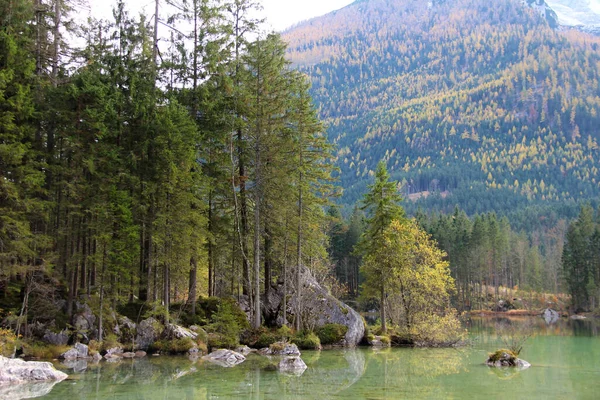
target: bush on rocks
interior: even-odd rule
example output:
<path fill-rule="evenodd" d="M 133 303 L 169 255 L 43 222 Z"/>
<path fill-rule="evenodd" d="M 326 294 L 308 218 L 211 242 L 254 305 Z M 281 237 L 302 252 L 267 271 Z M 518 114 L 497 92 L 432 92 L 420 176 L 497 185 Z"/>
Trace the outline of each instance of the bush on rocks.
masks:
<path fill-rule="evenodd" d="M 292 340 L 292 343 L 294 343 L 302 350 L 321 350 L 321 343 L 319 337 L 315 333 L 311 332 L 301 332 L 296 334 Z"/>
<path fill-rule="evenodd" d="M 348 330 L 347 326 L 339 324 L 329 323 L 331 324 L 326 324 L 316 330 L 316 333 L 319 338 L 322 345 L 329 345 L 339 343 L 344 339 L 345 335 Z"/>

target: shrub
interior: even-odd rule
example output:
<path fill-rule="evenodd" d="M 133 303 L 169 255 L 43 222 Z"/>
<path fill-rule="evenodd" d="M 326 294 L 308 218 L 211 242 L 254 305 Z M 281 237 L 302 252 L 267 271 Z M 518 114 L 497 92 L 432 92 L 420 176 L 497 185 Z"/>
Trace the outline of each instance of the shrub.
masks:
<path fill-rule="evenodd" d="M 224 299 L 218 307 L 218 311 L 212 315 L 213 324 L 206 326 L 207 331 L 217 335 L 209 335 L 209 345 L 212 347 L 219 347 L 232 348 L 238 345 L 240 334 L 244 329 L 248 329 L 249 325 L 246 316 L 243 312 L 232 299 Z"/>
<path fill-rule="evenodd" d="M 12 357 L 15 353 L 18 346 L 18 339 L 12 330 L 0 328 L 0 355 L 7 357 Z"/>
<path fill-rule="evenodd" d="M 254 344 L 255 347 L 258 348 L 270 347 L 272 344 L 277 342 L 278 338 L 274 332 L 270 332 L 266 331 L 268 332 L 262 332 L 258 337 L 258 338 Z"/>
<path fill-rule="evenodd" d="M 285 325 L 283 325 L 276 331 L 277 337 L 281 340 L 287 340 L 293 337 L 293 331 L 289 326 Z"/>
<path fill-rule="evenodd" d="M 273 352 L 279 352 L 283 351 L 286 345 L 286 343 L 284 342 L 276 342 L 269 345 L 269 349 Z"/>
<path fill-rule="evenodd" d="M 319 337 L 315 333 L 311 332 L 300 332 L 299 334 L 295 335 L 293 339 L 292 338 L 292 343 L 295 343 L 300 349 L 305 350 L 316 350 L 321 349 L 321 345 Z"/>
<path fill-rule="evenodd" d="M 156 342 L 151 345 L 151 349 L 155 351 L 159 351 L 163 353 L 174 354 L 179 354 L 186 353 L 192 348 L 196 347 L 196 343 L 189 337 L 177 339 L 171 340 L 161 340 Z"/>
<path fill-rule="evenodd" d="M 510 361 L 514 361 L 517 357 L 518 355 L 508 349 L 500 349 L 492 353 L 490 353 L 488 358 L 488 362 L 494 362 L 498 361 L 502 359 L 504 354 L 508 354 L 510 358 L 509 362 Z"/>
<path fill-rule="evenodd" d="M 106 351 L 113 348 L 118 347 L 123 347 L 121 343 L 119 342 L 117 337 L 115 334 L 111 333 L 112 334 L 107 334 L 104 338 L 104 339 L 100 344 L 100 351 Z"/>
<path fill-rule="evenodd" d="M 423 315 L 420 320 L 416 321 L 408 331 L 399 333 L 402 335 L 407 335 L 417 346 L 440 347 L 452 346 L 462 341 L 466 335 L 466 331 L 462 326 L 455 310 L 452 310 L 444 315 L 433 314 L 429 315 Z"/>
<path fill-rule="evenodd" d="M 334 344 L 340 342 L 344 337 L 349 327 L 341 324 L 326 324 L 321 327 L 317 329 L 316 333 L 320 339 L 320 343 L 324 345 Z"/>
<path fill-rule="evenodd" d="M 55 359 L 67 351 L 72 347 L 64 345 L 51 345 L 46 343 L 40 342 L 24 342 L 23 345 L 23 353 L 25 357 L 40 359 Z"/>

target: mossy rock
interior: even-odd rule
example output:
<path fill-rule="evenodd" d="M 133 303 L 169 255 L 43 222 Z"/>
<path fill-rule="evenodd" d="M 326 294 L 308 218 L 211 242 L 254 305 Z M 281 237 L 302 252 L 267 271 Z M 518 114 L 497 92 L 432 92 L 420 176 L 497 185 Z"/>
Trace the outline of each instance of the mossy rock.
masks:
<path fill-rule="evenodd" d="M 291 342 L 297 345 L 299 349 L 304 350 L 318 350 L 322 349 L 320 340 L 318 336 L 312 332 L 307 333 L 301 333 L 297 335 L 292 338 Z"/>
<path fill-rule="evenodd" d="M 347 331 L 348 331 L 348 327 L 344 325 L 340 324 L 335 324 L 326 324 L 321 327 L 317 329 L 316 333 L 319 338 L 322 345 L 326 345 L 337 344 L 341 342 L 344 338 Z"/>
<path fill-rule="evenodd" d="M 520 370 L 529 368 L 531 364 L 523 360 L 518 358 L 516 354 L 512 351 L 507 349 L 500 349 L 493 353 L 490 353 L 488 358 L 486 364 L 491 367 L 515 367 Z"/>

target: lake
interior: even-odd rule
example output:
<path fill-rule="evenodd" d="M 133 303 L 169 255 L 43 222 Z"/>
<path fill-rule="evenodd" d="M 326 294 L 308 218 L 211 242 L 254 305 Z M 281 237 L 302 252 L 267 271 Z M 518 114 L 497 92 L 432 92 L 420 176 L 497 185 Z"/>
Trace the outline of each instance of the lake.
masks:
<path fill-rule="evenodd" d="M 85 365 L 66 367 L 57 362 L 57 366 L 71 375 L 71 379 L 55 385 L 45 399 L 283 399 L 508 399 L 600 399 L 600 325 L 598 321 L 578 321 L 563 319 L 549 326 L 542 318 L 497 318 L 483 317 L 470 319 L 467 323 L 472 345 L 457 349 L 427 349 L 397 348 L 378 350 L 363 348 L 351 350 L 304 351 L 302 357 L 309 367 L 301 376 L 287 375 L 266 369 L 265 359 L 259 356 L 250 356 L 246 362 L 233 368 L 225 369 L 200 360 L 192 361 L 185 357 L 152 357 L 136 360 L 125 360 L 115 363 L 88 364 L 86 370 L 75 374 L 72 367 L 79 369 Z M 521 335 L 524 331 L 532 334 L 525 343 L 520 357 L 530 362 L 532 367 L 523 371 L 490 368 L 484 365 L 487 353 L 504 346 L 502 338 Z"/>

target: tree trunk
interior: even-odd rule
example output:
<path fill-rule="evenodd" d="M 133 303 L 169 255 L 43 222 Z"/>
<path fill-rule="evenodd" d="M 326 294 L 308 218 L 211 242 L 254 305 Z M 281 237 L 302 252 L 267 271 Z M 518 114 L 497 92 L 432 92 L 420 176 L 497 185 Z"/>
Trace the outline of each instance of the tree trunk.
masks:
<path fill-rule="evenodd" d="M 100 292 L 99 307 L 100 309 L 98 321 L 98 338 L 99 342 L 103 342 L 103 317 L 104 293 L 104 282 L 106 266 L 106 258 L 107 254 L 106 247 L 106 242 L 103 245 L 103 254 L 101 271 L 100 280 Z"/>
<path fill-rule="evenodd" d="M 197 286 L 197 274 L 198 264 L 197 260 L 195 256 L 193 256 L 190 261 L 191 267 L 190 272 L 189 285 L 189 289 L 188 302 L 191 306 L 191 312 L 192 316 L 195 316 L 196 310 Z"/>
<path fill-rule="evenodd" d="M 301 305 L 302 283 L 302 277 L 301 273 L 302 265 L 302 232 L 303 200 L 302 182 L 303 178 L 302 172 L 300 172 L 299 177 L 298 202 L 298 216 L 297 239 L 297 254 L 296 277 L 296 293 L 295 328 L 297 331 L 301 330 Z M 302 156 L 299 161 L 302 162 Z"/>
<path fill-rule="evenodd" d="M 267 225 L 265 223 L 264 252 L 264 286 L 265 296 L 268 296 L 271 288 L 272 274 L 272 237 Z"/>
<path fill-rule="evenodd" d="M 381 288 L 380 299 L 380 309 L 381 327 L 382 333 L 386 334 L 387 330 L 386 316 L 385 307 L 385 286 L 382 282 Z"/>

